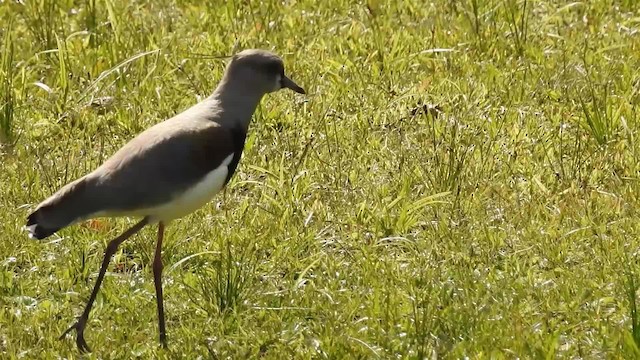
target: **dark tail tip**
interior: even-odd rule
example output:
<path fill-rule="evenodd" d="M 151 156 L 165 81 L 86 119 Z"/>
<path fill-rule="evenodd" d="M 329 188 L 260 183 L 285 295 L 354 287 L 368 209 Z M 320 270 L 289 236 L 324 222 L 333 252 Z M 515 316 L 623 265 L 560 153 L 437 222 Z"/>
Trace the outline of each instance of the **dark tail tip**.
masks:
<path fill-rule="evenodd" d="M 59 227 L 55 228 L 49 228 L 44 226 L 40 224 L 41 210 L 40 208 L 28 216 L 27 221 L 25 228 L 29 233 L 29 237 L 40 240 L 48 237 L 53 234 L 60 229 Z"/>

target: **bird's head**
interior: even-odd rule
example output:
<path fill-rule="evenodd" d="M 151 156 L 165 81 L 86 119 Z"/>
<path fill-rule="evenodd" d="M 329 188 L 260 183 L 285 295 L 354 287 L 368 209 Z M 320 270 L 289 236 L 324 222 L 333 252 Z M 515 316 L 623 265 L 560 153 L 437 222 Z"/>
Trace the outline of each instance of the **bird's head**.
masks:
<path fill-rule="evenodd" d="M 285 74 L 283 61 L 280 57 L 268 51 L 255 49 L 248 49 L 240 52 L 233 56 L 227 67 L 225 74 L 227 81 L 243 82 L 254 90 L 264 94 L 277 91 L 284 88 L 287 88 L 301 94 L 306 94 L 305 90 L 288 77 Z"/>

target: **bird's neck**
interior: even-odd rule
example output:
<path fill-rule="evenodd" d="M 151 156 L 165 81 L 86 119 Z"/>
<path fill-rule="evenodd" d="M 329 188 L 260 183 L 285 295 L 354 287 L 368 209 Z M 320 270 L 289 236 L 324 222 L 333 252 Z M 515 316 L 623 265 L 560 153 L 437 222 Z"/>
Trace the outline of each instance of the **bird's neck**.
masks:
<path fill-rule="evenodd" d="M 214 101 L 222 116 L 218 117 L 222 124 L 235 126 L 240 125 L 246 130 L 250 123 L 252 116 L 261 100 L 264 94 L 250 87 L 251 82 L 235 81 L 228 81 L 228 79 L 223 79 L 213 93 L 209 98 L 212 101 Z"/>

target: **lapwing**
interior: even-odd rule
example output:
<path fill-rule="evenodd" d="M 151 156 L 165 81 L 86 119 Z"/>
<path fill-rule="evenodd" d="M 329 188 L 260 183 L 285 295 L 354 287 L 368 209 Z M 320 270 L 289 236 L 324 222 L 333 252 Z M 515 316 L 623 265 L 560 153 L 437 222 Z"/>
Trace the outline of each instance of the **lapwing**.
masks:
<path fill-rule="evenodd" d="M 91 218 L 124 216 L 142 218 L 136 224 L 108 243 L 95 285 L 83 312 L 76 322 L 61 335 L 62 340 L 71 330 L 76 330 L 76 343 L 81 352 L 91 351 L 83 335 L 91 309 L 111 258 L 121 243 L 147 225 L 158 224 L 158 229 L 153 268 L 159 326 L 159 341 L 165 348 L 167 343 L 164 314 L 161 276 L 163 268 L 161 251 L 165 226 L 171 221 L 193 212 L 204 205 L 229 182 L 237 167 L 242 154 L 248 129 L 253 113 L 264 95 L 285 88 L 304 95 L 306 91 L 285 75 L 282 58 L 268 51 L 252 49 L 243 51 L 233 56 L 227 66 L 222 79 L 212 95 L 177 115 L 145 130 L 126 144 L 94 171 L 66 185 L 38 205 L 34 212 L 28 216 L 26 228 L 30 236 L 37 239 L 44 239 L 66 227 Z"/>

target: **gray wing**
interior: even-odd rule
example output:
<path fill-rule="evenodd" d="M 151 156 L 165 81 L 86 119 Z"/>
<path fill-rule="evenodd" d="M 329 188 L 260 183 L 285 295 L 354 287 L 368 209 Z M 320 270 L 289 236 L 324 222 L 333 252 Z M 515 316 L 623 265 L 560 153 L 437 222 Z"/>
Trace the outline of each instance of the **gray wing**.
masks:
<path fill-rule="evenodd" d="M 201 123 L 194 122 L 185 127 L 184 121 L 168 122 L 143 133 L 122 148 L 88 177 L 93 177 L 96 185 L 95 190 L 88 194 L 97 203 L 102 204 L 100 211 L 127 211 L 148 208 L 167 202 L 201 180 L 205 175 L 219 167 L 230 154 L 239 161 L 244 142 L 244 133 L 241 146 L 237 142 L 237 131 L 204 119 Z M 235 169 L 236 161 L 233 168 L 228 170 L 231 175 Z"/>
<path fill-rule="evenodd" d="M 243 128 L 230 128 L 206 119 L 186 119 L 177 117 L 159 124 L 143 132 L 124 146 L 95 171 L 66 185 L 57 192 L 39 204 L 35 211 L 28 216 L 26 227 L 32 237 L 42 239 L 79 220 L 88 218 L 98 213 L 123 212 L 148 208 L 167 202 L 196 183 L 209 172 L 220 166 L 229 155 L 233 154 L 232 160 L 228 167 L 227 183 L 235 170 L 243 150 L 246 132 Z"/>

